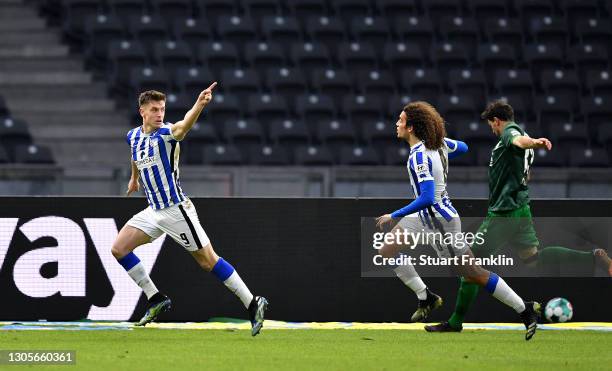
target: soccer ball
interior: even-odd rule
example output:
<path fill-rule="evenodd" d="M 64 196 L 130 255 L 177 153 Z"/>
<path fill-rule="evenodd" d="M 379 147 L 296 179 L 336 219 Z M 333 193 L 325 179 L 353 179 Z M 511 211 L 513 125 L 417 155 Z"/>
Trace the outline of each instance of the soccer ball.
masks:
<path fill-rule="evenodd" d="M 550 300 L 546 305 L 544 314 L 548 322 L 559 323 L 566 322 L 572 319 L 573 313 L 573 307 L 571 303 L 566 299 L 558 297 Z"/>

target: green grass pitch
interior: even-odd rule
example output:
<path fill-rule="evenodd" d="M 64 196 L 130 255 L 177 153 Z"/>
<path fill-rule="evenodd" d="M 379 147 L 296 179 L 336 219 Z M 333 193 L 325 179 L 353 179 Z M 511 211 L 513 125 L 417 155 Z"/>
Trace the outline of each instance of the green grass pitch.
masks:
<path fill-rule="evenodd" d="M 76 350 L 76 365 L 14 366 L 0 366 L 2 370 L 42 368 L 46 370 L 189 370 L 194 369 L 217 370 L 272 370 L 328 369 L 341 370 L 389 370 L 400 369 L 423 370 L 475 369 L 480 370 L 610 370 L 612 366 L 612 334 L 608 332 L 582 331 L 539 331 L 532 341 L 526 342 L 522 331 L 467 331 L 449 334 L 431 334 L 419 331 L 395 330 L 265 330 L 253 339 L 247 330 L 168 330 L 143 328 L 130 331 L 0 331 L 0 350 L 49 349 Z"/>

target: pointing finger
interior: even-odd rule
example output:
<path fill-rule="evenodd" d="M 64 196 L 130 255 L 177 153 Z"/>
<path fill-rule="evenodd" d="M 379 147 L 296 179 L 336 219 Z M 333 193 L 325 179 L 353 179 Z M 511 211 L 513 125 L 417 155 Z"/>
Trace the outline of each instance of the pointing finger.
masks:
<path fill-rule="evenodd" d="M 217 83 L 216 81 L 212 83 L 206 90 L 206 91 L 210 91 L 210 92 L 216 87 Z"/>

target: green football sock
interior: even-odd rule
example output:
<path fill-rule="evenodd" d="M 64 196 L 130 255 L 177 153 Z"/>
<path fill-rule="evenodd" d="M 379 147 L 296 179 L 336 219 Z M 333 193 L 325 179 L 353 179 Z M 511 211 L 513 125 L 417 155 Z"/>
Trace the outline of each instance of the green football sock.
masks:
<path fill-rule="evenodd" d="M 472 283 L 467 282 L 461 277 L 457 298 L 455 309 L 449 320 L 449 325 L 455 328 L 460 328 L 464 320 L 465 315 L 478 295 L 479 289 L 479 285 Z"/>
<path fill-rule="evenodd" d="M 549 246 L 538 251 L 538 266 L 546 266 L 568 264 L 575 266 L 580 266 L 586 268 L 592 268 L 594 264 L 594 257 L 592 251 L 580 251 L 558 246 Z"/>

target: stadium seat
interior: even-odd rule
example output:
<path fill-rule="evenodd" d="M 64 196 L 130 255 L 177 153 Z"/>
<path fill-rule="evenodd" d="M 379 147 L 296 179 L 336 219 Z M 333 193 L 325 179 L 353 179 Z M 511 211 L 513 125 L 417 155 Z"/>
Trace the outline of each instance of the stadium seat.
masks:
<path fill-rule="evenodd" d="M 571 149 L 569 160 L 569 165 L 573 167 L 607 167 L 610 165 L 609 156 L 603 148 L 589 147 L 576 147 Z"/>
<path fill-rule="evenodd" d="M 160 40 L 165 40 L 169 38 L 169 33 L 163 18 L 159 15 L 149 14 L 134 14 L 128 16 L 127 25 L 129 34 L 132 38 L 140 41 L 151 56 L 154 43 Z"/>
<path fill-rule="evenodd" d="M 167 41 L 159 41 L 154 44 L 153 55 L 153 61 L 157 64 L 165 68 L 168 73 L 173 73 L 171 72 L 180 69 L 178 68 L 188 67 L 195 64 L 192 51 L 187 43 L 183 41 L 165 40 Z"/>
<path fill-rule="evenodd" d="M 369 122 L 383 120 L 386 113 L 384 109 L 383 101 L 378 96 L 372 95 L 346 95 L 342 101 L 342 110 L 346 115 L 350 121 L 357 125 Z"/>
<path fill-rule="evenodd" d="M 190 110 L 196 100 L 197 96 L 191 96 L 184 94 L 171 92 L 166 94 L 166 109 L 165 120 L 169 122 L 176 122 L 183 119 L 188 110 Z M 139 115 L 135 118 L 141 120 Z"/>
<path fill-rule="evenodd" d="M 443 92 L 443 86 L 439 75 L 434 69 L 426 69 L 419 68 L 415 69 L 410 69 L 402 70 L 400 74 L 400 87 L 403 91 L 407 91 L 411 94 L 432 102 Z"/>
<path fill-rule="evenodd" d="M 532 111 L 532 104 L 531 99 L 526 99 L 523 96 L 514 94 L 503 95 L 501 94 L 494 94 L 490 95 L 487 102 L 491 102 L 495 100 L 500 100 L 504 101 L 508 103 L 512 106 L 514 111 L 515 121 L 519 123 L 524 123 L 531 119 L 536 119 Z"/>
<path fill-rule="evenodd" d="M 418 5 L 416 0 L 379 0 L 375 2 L 378 13 L 382 14 L 385 18 L 391 20 L 391 23 L 394 24 L 400 19 L 407 19 L 411 16 L 415 15 L 419 12 Z"/>
<path fill-rule="evenodd" d="M 220 0 L 197 0 L 197 7 L 199 11 L 199 15 L 205 15 L 210 23 L 212 24 L 222 16 L 229 16 L 238 14 L 239 12 L 234 1 Z"/>
<path fill-rule="evenodd" d="M 216 31 L 221 41 L 233 43 L 241 51 L 246 43 L 253 40 L 256 30 L 255 22 L 249 16 L 229 15 L 227 16 L 219 16 L 217 23 Z"/>
<path fill-rule="evenodd" d="M 386 100 L 393 95 L 397 93 L 397 90 L 395 86 L 396 81 L 389 71 L 383 70 L 373 70 L 360 73 L 356 81 L 355 85 L 358 91 L 363 94 L 373 95 L 377 95 L 381 97 L 381 99 Z"/>
<path fill-rule="evenodd" d="M 11 163 L 15 161 L 15 150 L 17 146 L 31 145 L 32 141 L 32 137 L 27 125 L 24 121 L 15 119 L 8 117 L 6 117 L 0 120 L 0 144 L 5 150 Z"/>
<path fill-rule="evenodd" d="M 571 148 L 585 146 L 589 143 L 589 136 L 587 127 L 584 123 L 578 122 L 566 122 L 564 123 L 560 123 L 549 125 L 548 132 L 551 140 L 562 148 Z"/>
<path fill-rule="evenodd" d="M 431 49 L 431 59 L 436 67 L 437 67 L 442 79 L 447 79 L 449 74 L 450 70 L 456 69 L 467 68 L 469 65 L 469 58 L 467 52 L 463 46 L 451 43 L 445 42 L 443 43 L 434 45 Z"/>
<path fill-rule="evenodd" d="M 454 95 L 460 94 L 471 98 L 473 102 L 479 106 L 484 107 L 486 103 L 487 87 L 485 75 L 481 69 L 463 69 L 459 70 L 452 70 L 449 75 L 448 84 Z"/>
<path fill-rule="evenodd" d="M 200 92 L 210 85 L 215 79 L 210 71 L 202 67 L 192 66 L 190 67 L 184 67 L 177 69 L 174 73 L 174 82 L 179 90 L 194 99 L 200 94 Z"/>
<path fill-rule="evenodd" d="M 31 144 L 27 145 L 19 145 L 15 146 L 15 163 L 34 164 L 51 164 L 55 163 L 51 151 L 48 147 L 38 145 Z"/>
<path fill-rule="evenodd" d="M 228 166 L 239 165 L 243 164 L 243 160 L 242 156 L 240 152 L 235 146 L 230 145 L 216 144 L 218 145 L 204 147 L 203 152 L 203 163 L 210 165 L 217 165 Z"/>
<path fill-rule="evenodd" d="M 239 64 L 239 57 L 237 49 L 234 44 L 227 42 L 216 42 L 204 42 L 199 44 L 198 51 L 198 59 L 212 72 L 214 76 L 220 76 L 221 69 L 230 68 L 236 68 Z"/>
<path fill-rule="evenodd" d="M 401 69 L 412 68 L 425 68 L 427 61 L 427 57 L 422 51 L 420 47 L 414 44 L 409 44 L 402 42 L 395 42 L 385 44 L 383 54 L 383 61 L 397 74 Z"/>
<path fill-rule="evenodd" d="M 541 167 L 562 167 L 567 165 L 566 153 L 562 150 L 555 147 L 552 151 L 548 151 L 544 149 L 536 149 L 534 152 L 534 166 Z"/>
<path fill-rule="evenodd" d="M 10 159 L 8 154 L 4 148 L 4 147 L 0 145 L 0 164 L 5 164 L 11 162 L 11 159 Z"/>
<path fill-rule="evenodd" d="M 248 15 L 253 19 L 257 20 L 269 16 L 275 16 L 281 14 L 281 5 L 278 0 L 240 0 L 240 3 L 243 9 L 243 12 Z"/>
<path fill-rule="evenodd" d="M 568 56 L 568 60 L 572 61 L 579 72 L 579 76 L 583 79 L 588 71 L 597 70 L 604 70 L 609 68 L 609 56 L 607 51 L 604 47 L 597 45 L 583 44 L 585 45 L 577 45 L 571 48 Z"/>
<path fill-rule="evenodd" d="M 475 108 L 475 102 L 468 96 L 454 95 L 448 96 L 441 96 L 437 104 L 437 108 L 445 120 L 447 122 L 454 127 L 465 125 L 475 120 L 479 116 Z"/>
<path fill-rule="evenodd" d="M 253 69 L 232 68 L 230 69 L 223 69 L 221 75 L 221 80 L 224 92 L 236 96 L 243 103 L 249 96 L 256 95 L 261 92 L 260 87 L 259 74 Z"/>
<path fill-rule="evenodd" d="M 288 152 L 285 148 L 277 146 L 264 145 L 262 146 L 254 146 L 249 148 L 249 160 L 252 165 L 267 166 L 286 166 L 291 164 L 291 160 Z"/>
<path fill-rule="evenodd" d="M 537 121 L 545 132 L 550 133 L 551 129 L 556 130 L 564 124 L 574 122 L 574 116 L 571 110 L 567 108 L 572 106 L 572 103 L 568 97 L 563 95 L 554 95 L 539 96 L 535 97 L 534 102 L 535 109 L 538 119 Z"/>
<path fill-rule="evenodd" d="M 306 122 L 330 121 L 336 118 L 336 108 L 331 97 L 317 94 L 305 94 L 297 97 L 296 104 L 296 113 Z"/>
<path fill-rule="evenodd" d="M 135 94 L 148 90 L 155 90 L 163 92 L 167 91 L 170 86 L 170 80 L 169 76 L 163 68 L 160 67 L 144 66 L 142 67 L 134 67 L 130 72 L 130 87 L 135 90 Z"/>
<path fill-rule="evenodd" d="M 296 44 L 291 47 L 291 60 L 294 65 L 300 68 L 305 75 L 310 75 L 314 69 L 321 68 L 328 68 L 332 67 L 330 52 L 324 44 L 307 42 L 303 44 Z"/>
<path fill-rule="evenodd" d="M 339 105 L 344 97 L 352 92 L 352 83 L 351 78 L 347 72 L 343 70 L 327 69 L 322 70 L 314 70 L 312 78 L 312 85 L 319 93 L 330 96 L 336 105 Z"/>
<path fill-rule="evenodd" d="M 523 52 L 525 61 L 527 62 L 535 76 L 539 76 L 545 69 L 564 69 L 564 60 L 561 48 L 553 44 L 529 44 L 524 46 Z"/>
<path fill-rule="evenodd" d="M 508 10 L 506 2 L 502 1 L 478 0 L 468 0 L 466 4 L 470 13 L 478 20 L 485 20 L 491 18 L 500 17 L 504 17 L 508 14 Z"/>
<path fill-rule="evenodd" d="M 570 69 L 563 70 L 551 69 L 542 70 L 540 77 L 540 85 L 544 93 L 551 95 L 561 95 L 570 97 L 571 100 L 566 108 L 571 107 L 572 112 L 578 107 L 578 99 L 580 96 L 580 84 L 576 72 Z"/>
<path fill-rule="evenodd" d="M 461 3 L 454 0 L 429 0 L 422 2 L 425 12 L 429 15 L 430 19 L 440 19 L 444 17 L 450 16 L 452 17 L 461 15 Z"/>
<path fill-rule="evenodd" d="M 369 147 L 353 146 L 348 147 L 344 147 L 340 148 L 339 156 L 339 160 L 338 164 L 343 165 L 377 166 L 381 162 L 377 153 L 373 148 Z"/>
<path fill-rule="evenodd" d="M 591 95 L 612 95 L 612 73 L 608 70 L 591 70 L 587 71 L 585 80 L 586 88 Z"/>
<path fill-rule="evenodd" d="M 546 16 L 554 13 L 554 6 L 552 0 L 513 0 L 514 6 L 514 10 L 518 13 L 521 18 L 526 19 L 531 19 Z"/>
<path fill-rule="evenodd" d="M 185 140 L 181 142 L 181 157 L 185 158 L 182 161 L 188 164 L 202 164 L 203 158 L 202 148 L 207 145 L 219 143 L 219 139 L 215 128 L 211 122 L 195 122 L 197 123 L 193 126 Z"/>
<path fill-rule="evenodd" d="M 587 44 L 608 47 L 610 38 L 612 37 L 612 26 L 609 21 L 603 19 L 591 18 L 586 19 L 581 19 L 576 22 L 574 29 L 573 43 L 587 45 Z"/>
<path fill-rule="evenodd" d="M 598 95 L 596 96 L 591 96 L 583 98 L 581 104 L 581 110 L 587 123 L 592 129 L 596 129 L 604 125 L 612 125 L 612 95 Z"/>
<path fill-rule="evenodd" d="M 257 120 L 249 119 L 239 119 L 237 120 L 232 120 L 228 121 L 223 124 L 223 136 L 227 141 L 227 142 L 235 145 L 238 147 L 247 146 L 255 144 L 260 144 L 264 142 L 264 131 L 262 126 Z"/>
<path fill-rule="evenodd" d="M 401 19 L 399 18 L 394 21 L 393 29 L 399 40 L 407 44 L 412 44 L 419 45 L 421 52 L 425 55 L 429 53 L 430 48 L 433 43 L 435 34 L 433 26 L 429 18 L 416 16 L 411 16 L 407 19 Z"/>
<path fill-rule="evenodd" d="M 1 94 L 0 97 L 0 117 L 6 116 L 10 116 L 10 113 L 7 104 Z"/>
<path fill-rule="evenodd" d="M 275 42 L 270 42 L 252 41 L 245 44 L 244 55 L 245 61 L 249 67 L 262 71 L 268 70 L 272 68 L 278 69 L 287 65 L 283 52 L 283 48 Z"/>
<path fill-rule="evenodd" d="M 397 144 L 399 140 L 396 135 L 396 131 L 395 122 L 389 122 L 389 121 L 380 119 L 378 120 L 367 121 L 362 123 L 361 128 L 362 139 L 364 143 L 372 144 L 376 147 L 383 147 Z"/>
<path fill-rule="evenodd" d="M 530 71 L 523 69 L 511 69 L 506 71 L 497 71 L 495 75 L 495 89 L 497 93 L 504 95 L 513 95 L 511 94 L 521 95 L 529 101 L 534 92 L 533 89 L 533 83 Z"/>
<path fill-rule="evenodd" d="M 471 145 L 482 144 L 482 143 L 489 145 L 495 138 L 488 124 L 477 117 L 473 117 L 471 121 L 456 125 L 455 131 L 456 139 L 466 142 L 470 147 L 469 151 L 472 152 Z"/>
<path fill-rule="evenodd" d="M 88 57 L 100 60 L 106 60 L 107 57 L 108 47 L 113 40 L 125 39 L 126 35 L 124 31 L 124 27 L 119 18 L 111 14 L 98 14 L 94 15 L 88 16 L 85 22 L 85 32 L 88 38 L 87 45 L 87 52 Z"/>
<path fill-rule="evenodd" d="M 475 19 L 458 16 L 455 16 L 441 19 L 438 29 L 444 41 L 456 46 L 465 48 L 470 59 L 474 59 L 476 54 L 476 50 L 480 40 L 478 24 Z"/>
<path fill-rule="evenodd" d="M 307 19 L 306 24 L 306 33 L 308 36 L 310 43 L 322 43 L 330 50 L 335 50 L 339 44 L 347 40 L 347 36 L 343 27 L 342 21 L 335 17 L 323 16 L 318 17 L 312 17 Z"/>
<path fill-rule="evenodd" d="M 285 98 L 279 95 L 265 94 L 256 94 L 248 97 L 246 105 L 250 116 L 257 118 L 260 122 L 265 123 L 277 120 L 285 119 L 290 116 L 289 113 L 289 108 Z"/>
<path fill-rule="evenodd" d="M 119 40 L 110 42 L 108 56 L 110 63 L 109 65 L 112 72 L 115 83 L 124 86 L 128 84 L 131 71 L 134 67 L 143 67 L 148 64 L 148 60 L 145 49 L 141 43 L 137 41 Z"/>
<path fill-rule="evenodd" d="M 317 18 L 323 16 L 327 14 L 327 2 L 324 0 L 292 0 L 287 2 L 287 4 L 290 10 L 291 14 L 295 16 L 298 20 L 302 20 L 317 17 Z"/>
<path fill-rule="evenodd" d="M 524 38 L 520 21 L 515 18 L 496 17 L 484 20 L 484 33 L 487 40 L 491 43 L 495 43 L 501 45 L 511 45 L 514 50 L 520 50 L 524 42 Z"/>
<path fill-rule="evenodd" d="M 470 151 L 475 151 L 475 164 L 479 166 L 489 166 L 491 158 L 491 153 L 493 149 L 495 144 L 492 144 L 481 143 L 470 147 Z"/>
<path fill-rule="evenodd" d="M 386 42 L 390 40 L 391 34 L 388 24 L 388 20 L 381 17 L 364 16 L 366 17 L 360 17 L 352 18 L 350 22 L 350 34 L 352 39 L 360 43 L 368 43 L 373 46 L 378 55 L 381 53 Z"/>
<path fill-rule="evenodd" d="M 244 107 L 244 103 L 239 101 L 235 96 L 217 93 L 213 95 L 213 100 L 207 108 L 207 116 L 214 122 L 225 122 L 239 119 L 243 117 L 242 107 Z"/>
<path fill-rule="evenodd" d="M 148 13 L 147 3 L 139 0 L 108 0 L 106 1 L 110 8 L 112 12 L 118 16 L 125 24 L 130 24 L 135 17 L 140 17 Z"/>
<path fill-rule="evenodd" d="M 370 71 L 378 68 L 376 52 L 370 44 L 364 43 L 352 42 L 350 43 L 344 43 L 339 45 L 337 51 L 338 58 L 341 67 L 349 71 L 352 77 L 355 78 L 364 71 Z"/>
<path fill-rule="evenodd" d="M 391 166 L 402 165 L 406 165 L 409 157 L 410 149 L 408 145 L 400 145 L 398 144 L 393 146 L 387 146 L 384 151 L 384 164 Z"/>
<path fill-rule="evenodd" d="M 328 121 L 322 121 L 317 124 L 317 131 L 316 135 L 319 141 L 326 144 L 326 145 L 334 147 L 338 145 L 354 145 L 356 141 L 355 131 L 352 125 L 346 121 L 342 120 L 332 120 Z"/>
<path fill-rule="evenodd" d="M 268 16 L 263 18 L 261 27 L 263 36 L 269 41 L 272 41 L 281 45 L 285 51 L 291 47 L 291 45 L 303 43 L 303 39 L 301 34 L 300 27 L 296 18 L 278 15 L 274 16 Z"/>
<path fill-rule="evenodd" d="M 184 19 L 189 18 L 194 16 L 194 11 L 191 0 L 149 0 L 151 5 L 154 12 L 158 14 L 162 14 L 169 19 Z"/>
<path fill-rule="evenodd" d="M 605 125 L 600 127 L 597 133 L 597 143 L 601 144 L 602 145 L 607 149 L 609 154 L 612 154 L 612 125 Z"/>
<path fill-rule="evenodd" d="M 175 39 L 185 41 L 194 53 L 197 51 L 197 47 L 200 43 L 212 40 L 212 31 L 209 29 L 207 19 L 199 17 L 201 18 L 178 18 L 173 21 L 172 32 Z"/>
<path fill-rule="evenodd" d="M 529 26 L 531 35 L 536 43 L 548 45 L 557 45 L 562 50 L 564 50 L 568 44 L 569 36 L 567 24 L 563 18 L 548 15 L 541 18 L 532 19 Z"/>
<path fill-rule="evenodd" d="M 477 50 L 477 62 L 482 68 L 488 82 L 490 88 L 492 88 L 495 81 L 495 74 L 499 71 L 505 71 L 516 68 L 518 60 L 518 56 L 514 48 L 511 44 L 491 43 L 493 44 L 481 44 Z"/>
<path fill-rule="evenodd" d="M 103 7 L 103 3 L 98 0 L 64 0 L 59 4 L 61 4 L 65 18 L 63 29 L 67 32 L 70 37 L 81 38 L 89 17 L 107 13 Z"/>
<path fill-rule="evenodd" d="M 558 4 L 563 13 L 566 14 L 570 24 L 573 24 L 580 20 L 599 17 L 602 14 L 599 8 L 598 0 L 560 0 Z"/>
<path fill-rule="evenodd" d="M 310 141 L 310 135 L 305 122 L 301 120 L 282 119 L 280 120 L 276 120 L 270 123 L 269 128 L 269 135 L 272 142 L 287 147 L 297 145 L 307 145 Z"/>
<path fill-rule="evenodd" d="M 312 146 L 297 147 L 295 151 L 295 160 L 296 164 L 304 166 L 329 166 L 334 164 L 333 156 L 327 147 L 323 146 Z"/>
<path fill-rule="evenodd" d="M 275 94 L 285 97 L 292 110 L 294 110 L 297 96 L 307 93 L 307 85 L 303 75 L 299 69 L 282 67 L 280 68 L 271 68 L 266 71 L 265 76 L 265 85 L 269 90 Z"/>
<path fill-rule="evenodd" d="M 369 0 L 335 0 L 330 2 L 330 5 L 335 15 L 341 18 L 345 24 L 349 24 L 351 20 L 365 17 L 370 16 L 374 13 Z"/>

